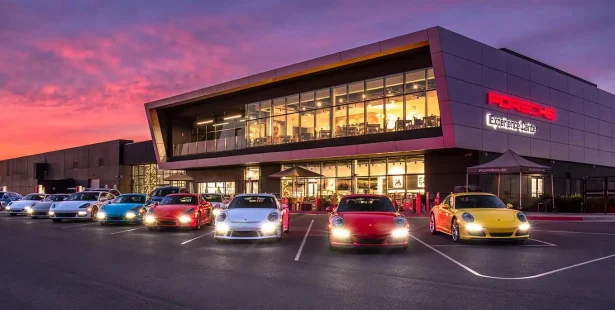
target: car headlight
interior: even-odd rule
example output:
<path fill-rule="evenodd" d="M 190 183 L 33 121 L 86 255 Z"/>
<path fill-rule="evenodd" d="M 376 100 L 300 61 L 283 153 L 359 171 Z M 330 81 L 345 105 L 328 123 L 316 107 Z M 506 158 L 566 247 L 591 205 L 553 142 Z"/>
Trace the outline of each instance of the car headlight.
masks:
<path fill-rule="evenodd" d="M 271 222 L 275 222 L 279 220 L 279 215 L 277 211 L 274 211 L 270 213 L 267 217 L 267 219 Z"/>
<path fill-rule="evenodd" d="M 483 229 L 482 225 L 474 223 L 469 223 L 465 225 L 465 228 L 467 231 L 476 232 L 482 231 Z"/>
<path fill-rule="evenodd" d="M 519 221 L 523 222 L 527 222 L 527 217 L 521 212 L 517 212 L 517 214 L 516 215 L 519 220 Z"/>
<path fill-rule="evenodd" d="M 104 220 L 106 217 L 106 213 L 101 211 L 100 210 L 97 214 L 97 219 L 100 220 Z"/>
<path fill-rule="evenodd" d="M 227 216 L 227 214 L 222 212 L 222 213 L 219 214 L 216 218 L 216 222 L 224 222 L 226 220 Z"/>
<path fill-rule="evenodd" d="M 268 223 L 264 223 L 261 227 L 261 230 L 266 234 L 270 234 L 274 233 L 277 227 L 277 225 L 273 222 L 266 222 Z"/>
<path fill-rule="evenodd" d="M 26 211 L 30 209 L 31 209 L 32 205 L 27 205 L 29 206 L 25 206 L 24 209 Z"/>
<path fill-rule="evenodd" d="M 214 218 L 215 217 L 216 217 L 221 214 L 221 209 L 217 208 L 216 207 L 213 211 Z"/>
<path fill-rule="evenodd" d="M 125 218 L 131 220 L 129 219 L 134 219 L 136 217 L 136 213 L 132 211 L 128 211 L 125 215 Z"/>
<path fill-rule="evenodd" d="M 226 234 L 229 230 L 230 228 L 228 224 L 222 223 L 216 223 L 216 229 L 217 233 L 222 234 Z"/>
<path fill-rule="evenodd" d="M 405 227 L 407 223 L 407 222 L 406 218 L 402 216 L 399 216 L 394 219 L 396 227 Z"/>
<path fill-rule="evenodd" d="M 407 229 L 403 228 L 397 228 L 393 230 L 391 236 L 394 238 L 404 238 L 408 237 L 409 233 Z"/>
<path fill-rule="evenodd" d="M 32 208 L 28 208 L 27 210 L 26 208 L 26 213 L 31 214 L 32 214 L 34 210 Z"/>
<path fill-rule="evenodd" d="M 50 208 L 52 209 L 56 207 L 56 206 L 55 202 L 54 204 L 52 204 Z"/>
<path fill-rule="evenodd" d="M 342 227 L 344 226 L 344 222 L 343 218 L 339 216 L 335 216 L 332 220 L 332 225 L 335 227 Z"/>
<path fill-rule="evenodd" d="M 341 228 L 336 228 L 332 229 L 331 233 L 334 238 L 340 239 L 344 239 L 349 238 L 351 234 L 349 230 Z"/>
<path fill-rule="evenodd" d="M 9 207 L 8 205 L 5 209 L 8 211 L 12 210 L 11 209 L 10 205 Z"/>
<path fill-rule="evenodd" d="M 78 211 L 78 215 L 81 216 L 86 216 L 87 215 L 87 211 Z"/>
<path fill-rule="evenodd" d="M 520 224 L 518 229 L 522 231 L 526 231 L 530 229 L 530 224 L 527 222 L 523 222 L 525 223 Z"/>
<path fill-rule="evenodd" d="M 54 216 L 55 214 L 55 212 L 53 211 L 49 211 L 48 214 L 50 216 Z"/>
<path fill-rule="evenodd" d="M 88 203 L 86 203 L 84 204 L 79 207 L 80 209 L 85 208 L 91 207 L 90 206 L 90 204 Z"/>
<path fill-rule="evenodd" d="M 152 224 L 156 222 L 156 219 L 154 215 L 148 214 L 145 218 L 145 222 L 149 224 Z"/>
<path fill-rule="evenodd" d="M 191 218 L 190 217 L 186 215 L 183 215 L 179 217 L 179 222 L 182 224 L 187 224 L 191 222 Z"/>
<path fill-rule="evenodd" d="M 465 212 L 462 215 L 462 219 L 466 222 L 470 222 L 468 223 L 474 222 L 474 218 L 472 214 Z"/>

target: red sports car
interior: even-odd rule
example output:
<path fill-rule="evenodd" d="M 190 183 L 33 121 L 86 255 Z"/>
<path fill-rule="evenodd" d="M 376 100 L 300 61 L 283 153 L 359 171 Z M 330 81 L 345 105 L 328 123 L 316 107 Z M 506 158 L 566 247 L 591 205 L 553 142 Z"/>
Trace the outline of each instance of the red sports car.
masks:
<path fill-rule="evenodd" d="M 334 209 L 330 207 L 326 210 L 330 212 L 329 223 L 329 242 L 331 249 L 346 247 L 390 247 L 399 248 L 404 250 L 408 248 L 409 228 L 409 224 L 405 217 L 398 212 L 404 211 L 401 206 L 399 210 L 395 208 L 391 201 L 387 196 L 379 195 L 350 195 L 342 197 L 338 206 Z"/>
<path fill-rule="evenodd" d="M 201 195 L 184 193 L 178 194 L 172 194 L 165 197 L 159 203 L 155 202 L 153 206 L 148 209 L 144 219 L 144 223 L 150 231 L 154 230 L 159 227 L 190 227 L 197 230 L 204 224 L 213 225 L 212 216 L 213 207 L 212 204 L 202 199 Z"/>

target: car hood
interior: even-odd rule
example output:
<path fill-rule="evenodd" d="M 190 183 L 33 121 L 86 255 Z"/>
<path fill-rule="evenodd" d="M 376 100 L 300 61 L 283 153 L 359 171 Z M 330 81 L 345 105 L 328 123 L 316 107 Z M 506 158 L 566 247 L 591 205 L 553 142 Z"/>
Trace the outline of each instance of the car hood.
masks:
<path fill-rule="evenodd" d="M 251 223 L 260 222 L 266 219 L 271 212 L 276 211 L 276 209 L 270 208 L 238 208 L 236 209 L 231 209 L 227 211 L 227 216 L 231 222 L 244 223 Z"/>
<path fill-rule="evenodd" d="M 17 201 L 13 201 L 10 206 L 12 208 L 19 209 L 23 209 L 24 207 L 39 203 L 39 201 L 29 200 L 21 200 Z"/>
<path fill-rule="evenodd" d="M 115 204 L 109 204 L 104 206 L 104 212 L 108 214 L 108 215 L 119 214 L 123 214 L 132 209 L 143 206 L 143 204 L 135 203 L 119 203 Z"/>
<path fill-rule="evenodd" d="M 344 212 L 337 214 L 344 219 L 344 227 L 350 230 L 352 234 L 390 234 L 392 230 L 396 228 L 394 219 L 399 214 L 392 212 Z"/>
<path fill-rule="evenodd" d="M 197 206 L 195 205 L 160 205 L 153 208 L 153 212 L 156 217 L 177 217 L 181 215 L 191 208 L 195 208 L 196 210 Z"/>
<path fill-rule="evenodd" d="M 517 211 L 515 210 L 500 208 L 498 209 L 494 208 L 486 209 L 460 209 L 457 211 L 461 214 L 466 213 L 470 213 L 474 218 L 476 222 L 483 223 L 507 223 L 514 222 L 516 218 Z"/>
<path fill-rule="evenodd" d="M 43 201 L 45 202 L 41 202 L 37 203 L 34 207 L 31 208 L 34 210 L 48 210 L 52 204 L 56 203 L 58 202 L 50 201 Z"/>
<path fill-rule="evenodd" d="M 79 210 L 79 207 L 83 205 L 87 204 L 91 205 L 96 203 L 96 201 L 61 201 L 63 202 L 59 202 L 55 203 L 54 211 L 75 211 Z"/>

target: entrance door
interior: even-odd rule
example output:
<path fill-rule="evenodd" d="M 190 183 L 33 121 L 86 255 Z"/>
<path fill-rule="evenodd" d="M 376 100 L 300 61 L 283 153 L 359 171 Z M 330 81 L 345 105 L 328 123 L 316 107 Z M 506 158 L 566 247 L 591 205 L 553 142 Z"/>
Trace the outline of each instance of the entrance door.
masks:
<path fill-rule="evenodd" d="M 258 183 L 257 181 L 253 181 L 249 180 L 251 181 L 246 181 L 246 190 L 245 190 L 247 194 L 255 194 L 259 192 Z"/>

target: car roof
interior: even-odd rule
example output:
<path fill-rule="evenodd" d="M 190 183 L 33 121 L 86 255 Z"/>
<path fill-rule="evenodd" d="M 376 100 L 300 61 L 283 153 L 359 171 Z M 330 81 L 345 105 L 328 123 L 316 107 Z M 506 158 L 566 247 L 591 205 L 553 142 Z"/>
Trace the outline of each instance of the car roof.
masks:
<path fill-rule="evenodd" d="M 201 195 L 220 195 L 224 196 L 224 194 L 220 193 L 201 193 Z"/>
<path fill-rule="evenodd" d="M 200 194 L 188 193 L 177 193 L 173 194 L 170 194 L 165 197 L 176 196 L 191 196 L 198 197 L 199 195 Z"/>
<path fill-rule="evenodd" d="M 87 190 L 89 191 L 84 191 L 75 193 L 75 194 L 80 193 L 87 193 L 94 194 L 107 193 L 109 192 L 99 191 L 95 191 Z"/>
<path fill-rule="evenodd" d="M 375 194 L 348 194 L 350 195 L 346 195 L 342 196 L 342 200 L 344 198 L 358 198 L 364 197 L 383 198 L 387 198 L 389 197 L 385 195 Z"/>
<path fill-rule="evenodd" d="M 463 192 L 461 193 L 454 193 L 451 195 L 458 196 L 478 195 L 491 196 L 497 196 L 491 193 L 483 192 Z"/>
<path fill-rule="evenodd" d="M 256 196 L 265 197 L 269 197 L 276 198 L 275 195 L 271 194 L 261 193 L 258 193 L 254 194 L 240 194 L 235 196 L 235 198 L 239 197 Z"/>

